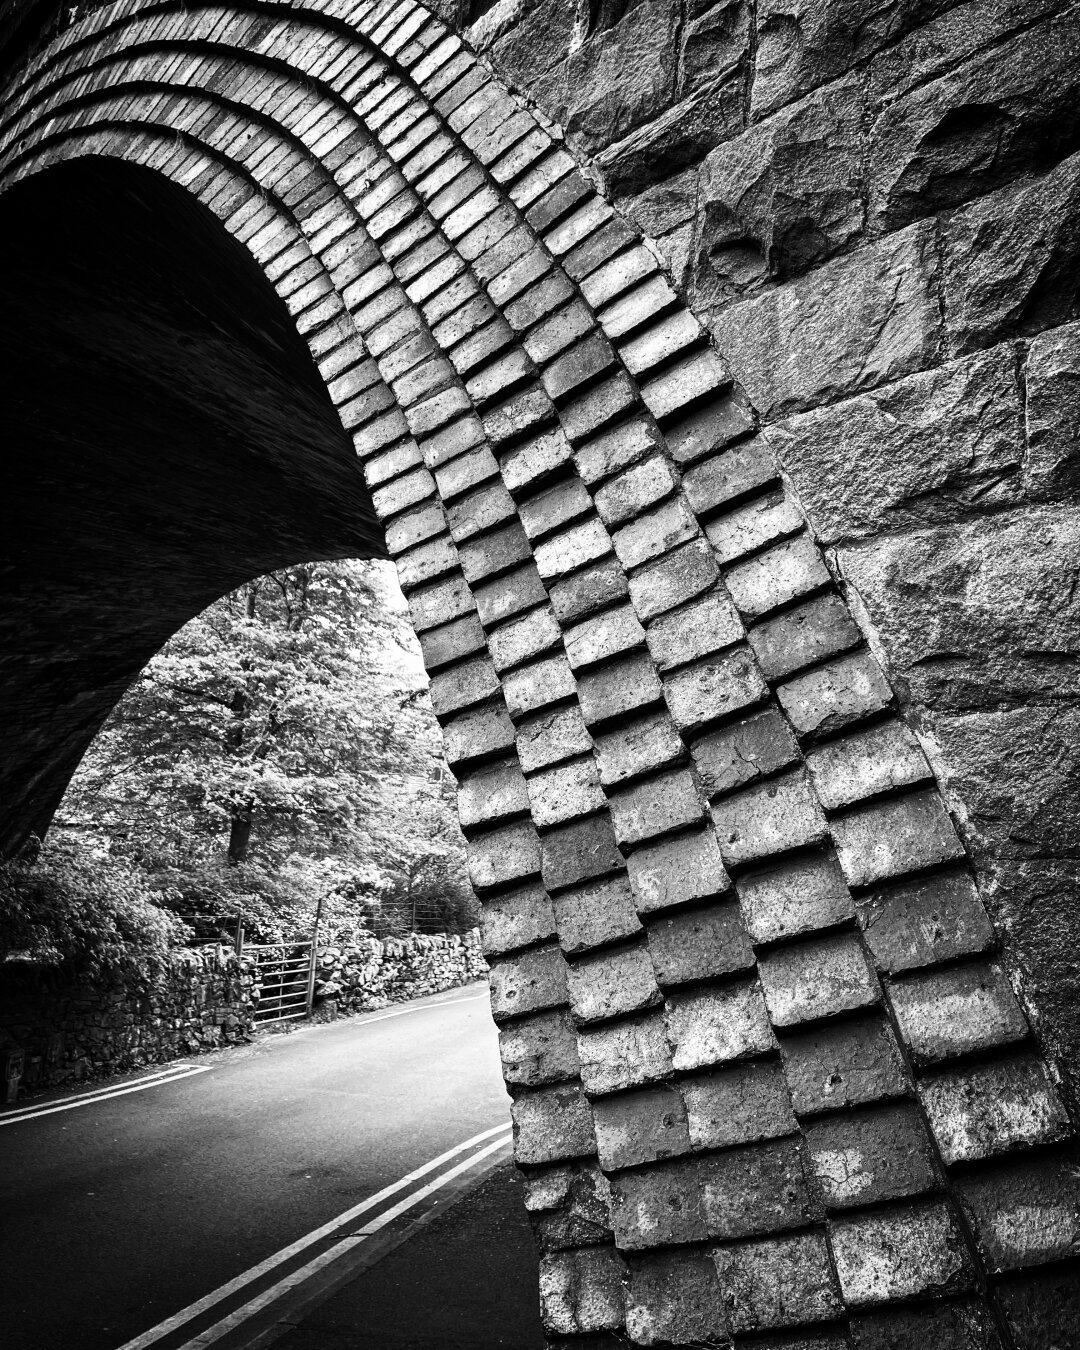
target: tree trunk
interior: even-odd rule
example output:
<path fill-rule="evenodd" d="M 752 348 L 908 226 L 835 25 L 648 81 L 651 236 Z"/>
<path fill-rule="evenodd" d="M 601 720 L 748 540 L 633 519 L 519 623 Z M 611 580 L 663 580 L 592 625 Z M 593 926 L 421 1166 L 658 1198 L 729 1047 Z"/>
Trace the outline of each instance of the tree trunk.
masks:
<path fill-rule="evenodd" d="M 248 809 L 232 814 L 227 857 L 228 865 L 237 866 L 243 863 L 246 859 L 252 828 L 252 810 L 250 806 Z"/>

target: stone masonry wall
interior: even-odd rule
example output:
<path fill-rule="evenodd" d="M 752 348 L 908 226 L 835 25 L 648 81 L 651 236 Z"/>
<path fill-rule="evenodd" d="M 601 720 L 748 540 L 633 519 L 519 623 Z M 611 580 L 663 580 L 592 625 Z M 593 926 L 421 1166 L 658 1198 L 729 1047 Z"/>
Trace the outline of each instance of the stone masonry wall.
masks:
<path fill-rule="evenodd" d="M 257 992 L 250 966 L 225 948 L 209 947 L 175 952 L 169 969 L 148 988 L 124 985 L 57 984 L 55 978 L 35 968 L 5 968 L 0 986 L 0 1039 L 23 1049 L 25 1056 L 24 1086 L 43 1087 L 130 1070 L 241 1041 L 249 1036 Z"/>
<path fill-rule="evenodd" d="M 411 935 L 407 938 L 369 939 L 354 946 L 328 946 L 319 951 L 315 990 L 316 1005 L 332 1000 L 338 1012 L 365 1011 L 463 985 L 485 977 L 489 969 L 482 955 L 478 930 L 461 935 Z"/>
<path fill-rule="evenodd" d="M 0 182 L 22 189 L 67 157 L 117 156 L 179 182 L 249 248 L 295 319 L 361 458 L 427 661 L 478 892 L 520 1164 L 542 1249 L 541 1302 L 552 1343 L 875 1349 L 1049 1350 L 1066 1346 L 1079 1322 L 1080 1159 L 1060 1079 L 1012 948 L 988 920 L 961 833 L 978 843 L 902 678 L 890 684 L 880 618 L 847 579 L 848 552 L 820 539 L 774 449 L 774 418 L 804 415 L 798 391 L 828 389 L 828 402 L 931 370 L 944 323 L 937 216 L 901 226 L 788 282 L 768 280 L 730 308 L 768 318 L 766 375 L 731 350 L 765 426 L 636 228 L 599 195 L 558 140 L 461 41 L 413 0 L 190 9 L 125 1 L 77 24 L 34 60 L 8 95 L 0 128 Z M 622 64 L 664 81 L 670 40 L 610 56 L 597 88 Z M 877 336 L 846 371 L 841 339 L 851 326 Z M 829 305 L 834 315 L 804 347 L 800 316 Z M 601 7 L 589 14 L 612 30 L 637 11 Z M 847 274 L 892 257 L 861 286 Z"/>

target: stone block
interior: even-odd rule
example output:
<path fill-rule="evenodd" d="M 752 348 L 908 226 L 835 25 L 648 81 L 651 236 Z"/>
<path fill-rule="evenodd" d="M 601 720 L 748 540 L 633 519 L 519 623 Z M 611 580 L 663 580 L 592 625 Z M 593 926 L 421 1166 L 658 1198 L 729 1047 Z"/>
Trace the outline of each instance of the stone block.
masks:
<path fill-rule="evenodd" d="M 809 753 L 806 758 L 816 792 L 826 810 L 836 810 L 890 790 L 912 786 L 932 777 L 926 757 L 913 733 L 900 721 L 888 721 L 849 734 Z"/>
<path fill-rule="evenodd" d="M 880 886 L 859 896 L 858 912 L 868 945 L 879 967 L 893 974 L 984 951 L 995 941 L 993 931 L 969 874 L 951 870 L 930 877 Z"/>
<path fill-rule="evenodd" d="M 694 1251 L 642 1255 L 630 1258 L 628 1265 L 629 1282 L 627 1291 L 626 1332 L 635 1345 L 710 1345 L 727 1343 L 727 1324 L 714 1265 L 705 1253 Z"/>
<path fill-rule="evenodd" d="M 672 1064 L 676 1070 L 691 1070 L 764 1053 L 775 1049 L 776 1044 L 760 989 L 755 981 L 671 996 L 667 1003 L 668 1032 L 673 1048 Z"/>
<path fill-rule="evenodd" d="M 896 980 L 889 986 L 889 995 L 900 1031 L 917 1066 L 936 1063 L 960 1055 L 989 1050 L 1025 1039 L 1029 1025 L 1001 968 L 977 961 Z"/>
<path fill-rule="evenodd" d="M 644 645 L 645 634 L 635 614 L 628 604 L 579 623 L 565 633 L 564 639 L 568 659 L 573 670 L 581 670 Z"/>
<path fill-rule="evenodd" d="M 550 890 L 573 885 L 622 869 L 623 859 L 616 846 L 610 818 L 603 816 L 595 816 L 580 822 L 560 827 L 545 834 L 542 841 L 541 873 L 545 886 Z"/>
<path fill-rule="evenodd" d="M 664 680 L 664 696 L 676 724 L 683 733 L 692 733 L 743 708 L 759 702 L 767 695 L 767 688 L 748 648 L 740 646 L 682 669 Z"/>
<path fill-rule="evenodd" d="M 754 956 L 737 903 L 730 902 L 705 909 L 684 910 L 671 915 L 660 914 L 649 924 L 648 935 L 649 950 L 658 982 L 665 988 L 751 968 L 754 964 Z"/>
<path fill-rule="evenodd" d="M 582 713 L 587 724 L 592 727 L 601 727 L 615 719 L 654 705 L 661 700 L 662 686 L 649 653 L 641 652 L 581 674 L 578 686 L 578 695 Z"/>
<path fill-rule="evenodd" d="M 532 948 L 521 953 L 505 955 L 491 963 L 490 988 L 492 1014 L 497 1022 L 508 1017 L 566 1005 L 567 1000 L 567 969 L 565 961 L 557 946 Z"/>
<path fill-rule="evenodd" d="M 944 1203 L 932 1201 L 831 1220 L 829 1227 L 843 1298 L 852 1307 L 863 1307 L 906 1298 L 939 1297 L 967 1291 L 973 1284 L 972 1262 L 956 1219 Z"/>
<path fill-rule="evenodd" d="M 749 643 L 766 677 L 770 679 L 780 679 L 810 664 L 849 649 L 862 641 L 862 634 L 840 597 L 833 592 L 827 592 L 754 626 L 748 634 Z"/>
<path fill-rule="evenodd" d="M 685 755 L 685 747 L 667 713 L 662 711 L 651 713 L 596 739 L 596 751 L 601 783 L 606 787 L 615 786 L 680 761 Z"/>
<path fill-rule="evenodd" d="M 653 565 L 636 572 L 630 581 L 630 596 L 636 612 L 644 622 L 692 599 L 713 586 L 719 575 L 716 562 L 705 540 L 697 538 L 663 557 Z"/>
<path fill-rule="evenodd" d="M 535 828 L 529 823 L 519 822 L 481 835 L 467 842 L 467 852 L 471 881 L 478 891 L 484 892 L 535 876 L 540 867 L 540 847 Z"/>
<path fill-rule="evenodd" d="M 774 1059 L 764 1059 L 716 1071 L 710 1074 L 681 1079 L 680 1086 L 686 1106 L 690 1141 L 694 1149 L 722 1148 L 795 1133 L 797 1128 L 785 1079 L 779 1062 Z"/>
<path fill-rule="evenodd" d="M 575 463 L 582 478 L 589 484 L 596 484 L 655 451 L 661 444 L 660 433 L 650 418 L 641 414 L 637 414 L 609 430 L 600 433 L 578 446 L 575 453 Z"/>
<path fill-rule="evenodd" d="M 724 580 L 740 613 L 750 618 L 759 618 L 802 595 L 830 584 L 831 578 L 817 545 L 808 534 L 801 534 L 772 547 L 765 552 L 733 566 L 724 573 Z"/>
<path fill-rule="evenodd" d="M 797 743 L 789 725 L 776 708 L 770 707 L 744 721 L 728 725 L 695 741 L 692 747 L 692 756 L 705 793 L 710 797 L 736 789 L 787 766 L 799 757 Z"/>
<path fill-rule="evenodd" d="M 937 1184 L 933 1144 L 915 1105 L 905 1102 L 834 1115 L 805 1126 L 812 1167 L 828 1208 L 837 1209 L 874 1204 L 932 1190 Z"/>
<path fill-rule="evenodd" d="M 518 755 L 524 771 L 530 772 L 585 753 L 592 748 L 592 739 L 585 727 L 580 710 L 575 704 L 556 708 L 519 722 L 516 731 Z"/>
<path fill-rule="evenodd" d="M 534 773 L 526 780 L 528 797 L 534 822 L 539 827 L 557 825 L 602 808 L 605 804 L 604 794 L 600 788 L 596 764 L 592 754 L 586 755 Z"/>
<path fill-rule="evenodd" d="M 554 473 L 567 464 L 572 457 L 572 450 L 561 428 L 556 426 L 540 430 L 526 440 L 504 450 L 500 458 L 501 469 L 504 485 L 512 492 L 519 492 Z"/>
<path fill-rule="evenodd" d="M 1080 1320 L 1080 1273 L 1059 1267 L 1011 1280 L 1001 1286 L 1002 1292 L 1000 1296 L 1010 1330 L 1018 1345 L 1027 1350 L 1053 1350 L 1057 1347 L 1066 1346 Z M 990 1350 L 997 1350 L 997 1344 L 990 1344 Z"/>
<path fill-rule="evenodd" d="M 494 532 L 477 536 L 462 544 L 459 551 L 462 569 L 468 581 L 474 583 L 506 570 L 528 559 L 530 555 L 529 543 L 520 525 L 514 521 Z"/>
<path fill-rule="evenodd" d="M 673 1067 L 663 1014 L 658 1012 L 644 1017 L 628 1019 L 596 1027 L 579 1028 L 578 1043 L 582 1080 L 586 1091 L 592 1094 L 604 1094 L 660 1080 L 671 1075 Z"/>
<path fill-rule="evenodd" d="M 514 745 L 514 729 L 501 698 L 486 703 L 447 720 L 443 727 L 444 752 L 449 766 L 454 767 L 488 754 L 511 750 Z"/>
<path fill-rule="evenodd" d="M 612 540 L 617 556 L 625 568 L 633 568 L 660 556 L 696 537 L 699 531 L 695 516 L 681 496 L 669 498 L 660 505 L 640 515 L 614 532 Z"/>
<path fill-rule="evenodd" d="M 616 1330 L 624 1325 L 623 1260 L 613 1248 L 601 1245 L 542 1257 L 540 1264 L 539 1282 L 541 1314 L 545 1330 L 554 1334 L 575 1335 Z"/>
<path fill-rule="evenodd" d="M 646 639 L 658 669 L 665 671 L 712 654 L 741 640 L 745 630 L 726 592 L 717 588 L 704 597 L 673 612 L 654 619 L 647 628 Z M 635 584 L 631 585 L 631 597 L 635 596 Z M 641 574 L 633 579 L 636 585 L 640 577 L 648 574 Z"/>
<path fill-rule="evenodd" d="M 855 915 L 852 899 L 840 869 L 831 855 L 819 852 L 808 854 L 741 875 L 737 882 L 737 890 L 749 932 L 756 943 L 770 942 L 842 923 Z"/>
<path fill-rule="evenodd" d="M 578 954 L 595 947 L 635 936 L 641 931 L 642 926 L 637 916 L 628 882 L 625 876 L 621 875 L 559 893 L 554 902 L 554 916 L 557 923 L 560 945 L 568 954 Z"/>
<path fill-rule="evenodd" d="M 529 798 L 520 768 L 515 761 L 485 766 L 459 779 L 457 798 L 459 821 L 464 832 L 521 814 L 529 810 Z"/>
<path fill-rule="evenodd" d="M 653 1247 L 704 1241 L 709 1235 L 703 1213 L 703 1180 L 697 1160 L 677 1160 L 620 1173 L 611 1178 L 612 1196 L 612 1218 L 617 1246 L 624 1251 L 636 1251 Z"/>
<path fill-rule="evenodd" d="M 685 1107 L 677 1089 L 669 1085 L 632 1091 L 594 1101 L 593 1109 L 598 1155 L 601 1167 L 609 1171 L 677 1156 L 689 1152 L 690 1148 Z"/>
<path fill-rule="evenodd" d="M 730 882 L 724 869 L 715 836 L 710 828 L 689 833 L 635 850 L 628 861 L 628 873 L 636 907 L 640 914 L 652 913 L 685 903 L 712 898 L 729 890 Z"/>
<path fill-rule="evenodd" d="M 491 632 L 488 638 L 488 648 L 493 664 L 500 673 L 519 665 L 533 657 L 550 652 L 561 644 L 561 632 L 556 618 L 550 607 L 543 605 Z"/>
<path fill-rule="evenodd" d="M 595 1141 L 590 1107 L 581 1090 L 580 1085 L 570 1083 L 521 1093 L 512 1103 L 511 1114 L 514 1127 L 515 1158 L 519 1165 L 535 1165 L 595 1155 Z"/>
<path fill-rule="evenodd" d="M 856 1350 L 922 1350 L 929 1345 L 936 1350 L 1002 1350 L 1002 1344 L 995 1327 L 993 1315 L 983 1302 L 966 1300 L 919 1307 L 893 1308 L 885 1312 L 854 1317 L 850 1323 Z"/>
<path fill-rule="evenodd" d="M 446 507 L 446 519 L 453 537 L 459 543 L 486 528 L 492 528 L 513 519 L 515 514 L 514 503 L 502 482 L 491 482 L 458 499 Z"/>
<path fill-rule="evenodd" d="M 662 420 L 687 405 L 702 399 L 708 395 L 725 389 L 731 384 L 731 376 L 726 366 L 711 348 L 703 348 L 683 357 L 643 384 L 641 397 L 655 417 Z"/>
<path fill-rule="evenodd" d="M 618 345 L 620 357 L 629 371 L 639 379 L 647 372 L 687 348 L 703 341 L 703 330 L 694 316 L 688 310 L 676 309 L 635 332 L 633 336 Z"/>
<path fill-rule="evenodd" d="M 804 847 L 822 841 L 826 833 L 825 819 L 805 772 L 796 769 L 719 799 L 712 804 L 711 813 L 725 864 L 748 863 L 778 852 Z"/>
<path fill-rule="evenodd" d="M 691 464 L 714 452 L 745 438 L 752 432 L 756 424 L 753 412 L 741 390 L 732 390 L 670 421 L 665 433 L 669 453 L 679 463 L 685 465 Z M 728 495 L 735 495 L 743 489 L 734 484 Z M 771 471 L 775 477 L 776 469 L 774 464 Z"/>
<path fill-rule="evenodd" d="M 806 1033 L 785 1037 L 781 1044 L 781 1052 L 795 1110 L 800 1116 L 829 1111 L 900 1095 L 908 1090 L 908 1078 L 891 1032 L 883 1017 L 875 1015 L 822 1027 Z"/>
<path fill-rule="evenodd" d="M 873 805 L 857 808 L 833 819 L 831 828 L 841 866 L 851 886 L 862 886 L 963 856 L 963 849 L 936 788 L 911 793 Z"/>
<path fill-rule="evenodd" d="M 762 497 L 756 498 L 747 503 L 709 521 L 706 527 L 706 534 L 720 564 L 729 564 L 748 554 L 784 538 L 803 529 L 806 522 L 794 500 L 780 488 Z"/>
<path fill-rule="evenodd" d="M 576 443 L 584 440 L 625 414 L 636 404 L 636 392 L 628 377 L 620 371 L 601 383 L 590 387 L 584 392 L 576 395 L 560 410 L 560 418 L 565 432 L 572 442 Z"/>
<path fill-rule="evenodd" d="M 1002 1163 L 957 1178 L 957 1190 L 990 1272 L 998 1272 L 1058 1261 L 1074 1261 L 1080 1240 L 1080 1169 L 1076 1145 Z"/>
<path fill-rule="evenodd" d="M 799 942 L 773 950 L 759 959 L 759 972 L 770 1017 L 774 1027 L 785 1027 L 866 1007 L 878 1001 L 879 993 L 876 979 L 857 936 L 847 933 Z"/>
<path fill-rule="evenodd" d="M 463 575 L 458 575 L 413 593 L 409 598 L 409 607 L 415 631 L 419 634 L 427 630 L 452 621 L 473 611 L 475 607 L 472 593 Z"/>
<path fill-rule="evenodd" d="M 1026 400 L 1025 407 L 1028 454 L 1027 471 L 1028 491 L 1038 499 L 1049 500 L 1061 497 L 1075 498 L 1080 485 L 1080 324 L 1069 324 L 1038 335 L 1029 347 L 1025 375 Z"/>
<path fill-rule="evenodd" d="M 607 950 L 580 958 L 569 966 L 567 982 L 571 1009 L 576 1019 L 584 1023 L 640 1012 L 660 1002 L 661 997 L 645 943 Z"/>
<path fill-rule="evenodd" d="M 667 460 L 659 454 L 641 461 L 624 470 L 597 489 L 595 496 L 596 511 L 607 526 L 616 528 L 653 506 L 674 491 L 676 484 L 674 472 Z"/>
<path fill-rule="evenodd" d="M 504 1077 L 507 1083 L 517 1087 L 534 1087 L 576 1078 L 580 1070 L 576 1037 L 568 1011 L 555 1010 L 523 1018 L 500 1028 L 499 1045 Z"/>
<path fill-rule="evenodd" d="M 553 610 L 564 628 L 617 603 L 628 595 L 628 586 L 625 573 L 615 556 L 608 555 L 553 583 L 548 589 Z"/>
<path fill-rule="evenodd" d="M 502 690 L 510 715 L 516 719 L 572 697 L 576 689 L 574 676 L 564 655 L 557 653 L 506 674 L 502 682 Z"/>
<path fill-rule="evenodd" d="M 776 424 L 768 429 L 768 440 L 793 481 L 820 541 L 827 544 L 864 537 L 881 531 L 958 518 L 973 510 L 982 511 L 1020 501 L 1020 472 L 1024 459 L 1024 433 L 1015 347 L 1005 343 L 992 351 L 952 362 Z"/>
<path fill-rule="evenodd" d="M 726 308 L 712 322 L 713 333 L 734 374 L 765 421 L 771 421 L 902 378 L 930 365 L 937 353 L 941 323 L 937 292 L 937 263 L 934 225 L 923 221 L 845 257 L 833 259 L 806 276 L 752 300 Z"/>
<path fill-rule="evenodd" d="M 614 365 L 614 356 L 610 345 L 602 332 L 594 331 L 553 359 L 541 371 L 541 381 L 546 391 L 553 400 L 563 399 L 573 391 Z"/>
<path fill-rule="evenodd" d="M 844 1311 L 823 1230 L 747 1242 L 741 1242 L 715 1249 L 714 1257 L 732 1331 L 737 1334 L 823 1321 L 842 1315 Z"/>
<path fill-rule="evenodd" d="M 777 481 L 779 476 L 778 466 L 768 443 L 763 437 L 754 437 L 734 445 L 687 470 L 683 482 L 684 491 L 693 509 L 700 515 L 707 517 Z"/>
<path fill-rule="evenodd" d="M 474 595 L 481 622 L 488 629 L 510 618 L 540 605 L 547 599 L 542 581 L 535 566 L 529 562 L 509 573 L 476 586 Z"/>
<path fill-rule="evenodd" d="M 540 887 L 534 885 L 487 900 L 481 907 L 480 924 L 483 948 L 485 956 L 494 956 L 539 942 L 555 936 L 555 923 L 550 899 Z"/>
<path fill-rule="evenodd" d="M 473 613 L 419 635 L 420 644 L 425 666 L 429 673 L 433 673 L 441 668 L 486 649 L 486 638 L 477 615 Z"/>
<path fill-rule="evenodd" d="M 799 1227 L 820 1218 L 820 1205 L 813 1196 L 805 1174 L 802 1152 L 798 1140 L 790 1138 L 751 1144 L 700 1157 L 698 1164 L 702 1187 L 701 1204 L 703 1217 L 710 1237 L 730 1240 L 781 1229 Z"/>
<path fill-rule="evenodd" d="M 1062 1102 L 1043 1062 L 1032 1056 L 1003 1059 L 921 1079 L 918 1084 L 919 1096 L 946 1164 L 982 1160 L 1001 1153 L 1058 1141 L 1068 1135 L 1071 1129 Z"/>
<path fill-rule="evenodd" d="M 621 845 L 635 845 L 665 834 L 699 823 L 703 815 L 703 807 L 698 789 L 690 773 L 683 768 L 657 774 L 645 781 L 607 794 L 617 841 Z"/>

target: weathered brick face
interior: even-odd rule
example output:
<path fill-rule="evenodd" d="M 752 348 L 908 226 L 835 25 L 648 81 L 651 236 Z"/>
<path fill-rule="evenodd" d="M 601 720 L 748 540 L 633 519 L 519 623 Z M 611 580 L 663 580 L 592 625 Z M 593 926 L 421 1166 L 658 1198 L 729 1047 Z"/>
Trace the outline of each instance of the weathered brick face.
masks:
<path fill-rule="evenodd" d="M 254 255 L 308 342 L 359 457 L 423 646 L 468 840 L 520 1163 L 543 1254 L 541 1301 L 551 1337 L 585 1346 L 614 1334 L 641 1345 L 915 1346 L 937 1325 L 959 1346 L 1049 1346 L 1038 1327 L 1064 1326 L 1076 1276 L 1063 1270 L 1075 1235 L 1075 1155 L 1066 1099 L 975 887 L 955 816 L 938 787 L 939 747 L 905 719 L 910 685 L 890 683 L 887 659 L 841 566 L 819 546 L 814 507 L 731 374 L 796 437 L 810 401 L 837 380 L 851 397 L 886 380 L 897 391 L 930 361 L 942 312 L 938 256 L 906 170 L 852 193 L 837 161 L 819 168 L 837 214 L 814 256 L 843 251 L 870 203 L 884 236 L 868 272 L 837 258 L 799 283 L 809 330 L 795 332 L 791 296 L 749 274 L 742 320 L 772 335 L 769 366 L 760 368 L 731 319 L 712 317 L 734 353 L 728 366 L 632 224 L 596 193 L 577 161 L 451 30 L 413 1 L 298 5 L 256 23 L 244 12 L 150 8 L 128 0 L 71 28 L 22 72 L 5 102 L 0 170 L 11 184 L 63 158 L 113 154 L 181 183 Z M 839 79 L 829 11 L 747 103 L 743 57 L 752 23 L 766 51 L 781 17 L 760 5 L 756 15 L 689 24 L 674 64 L 664 43 L 655 101 L 634 102 L 599 165 L 624 186 L 653 171 L 639 126 L 658 116 L 683 163 L 741 130 L 746 107 L 771 118 L 800 82 Z M 511 75 L 536 11 L 473 34 Z M 765 255 L 791 259 L 808 247 L 777 186 Z M 606 103 L 573 90 L 567 123 L 597 150 Z M 863 123 L 836 92 L 829 136 L 858 141 Z M 713 198 L 719 218 L 741 172 L 717 154 Z M 881 316 L 887 351 L 843 330 L 853 316 Z M 895 52 L 870 24 L 860 62 Z M 934 160 L 932 203 L 955 205 Z M 1062 363 L 1048 349 L 1039 368 L 1051 382 Z"/>

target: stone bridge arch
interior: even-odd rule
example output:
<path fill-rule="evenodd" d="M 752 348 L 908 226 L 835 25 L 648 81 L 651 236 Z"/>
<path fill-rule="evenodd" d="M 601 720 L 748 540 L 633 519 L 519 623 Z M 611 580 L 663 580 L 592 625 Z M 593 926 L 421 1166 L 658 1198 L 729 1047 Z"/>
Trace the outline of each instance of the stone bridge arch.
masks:
<path fill-rule="evenodd" d="M 928 759 L 740 388 L 648 245 L 604 199 L 551 132 L 446 25 L 413 0 L 189 6 L 124 0 L 72 26 L 31 59 L 7 92 L 0 129 L 0 210 L 63 174 L 116 159 L 193 197 L 254 260 L 305 342 L 367 483 L 347 487 L 361 524 L 340 549 L 380 551 L 394 557 L 427 663 L 483 913 L 507 1081 L 515 1098 L 516 1150 L 541 1246 L 544 1319 L 554 1343 L 839 1347 L 1065 1347 L 1076 1326 L 1076 1154 L 1061 1084 L 1020 1001 Z M 8 838 L 14 842 L 48 810 L 48 791 L 13 793 Z"/>

